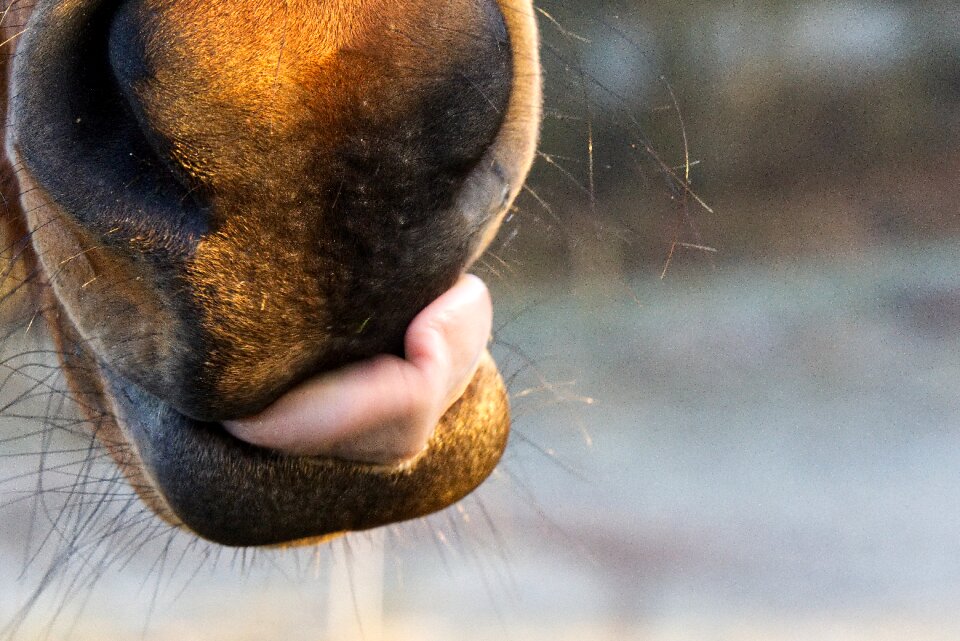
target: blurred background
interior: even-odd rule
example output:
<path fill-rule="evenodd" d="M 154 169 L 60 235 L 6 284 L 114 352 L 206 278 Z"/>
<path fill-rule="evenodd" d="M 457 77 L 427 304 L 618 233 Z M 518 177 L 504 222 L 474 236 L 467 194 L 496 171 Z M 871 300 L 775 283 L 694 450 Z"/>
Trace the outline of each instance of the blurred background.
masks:
<path fill-rule="evenodd" d="M 960 9 L 953 3 L 769 1 L 721 2 L 546 2 L 539 3 L 543 24 L 547 109 L 541 160 L 531 183 L 551 206 L 556 217 L 529 200 L 520 204 L 531 212 L 520 226 L 531 233 L 517 254 L 525 257 L 538 239 L 548 246 L 544 260 L 553 274 L 560 259 L 567 268 L 601 267 L 603 271 L 631 274 L 661 260 L 675 235 L 676 207 L 661 195 L 679 196 L 677 186 L 660 174 L 659 160 L 683 177 L 685 131 L 694 189 L 717 214 L 710 216 L 691 199 L 690 216 L 705 244 L 716 245 L 720 263 L 755 259 L 775 264 L 789 257 L 847 254 L 871 247 L 894 245 L 918 246 L 956 232 L 958 221 L 950 205 L 956 192 L 958 116 L 956 107 L 960 93 Z M 541 217 L 548 229 L 563 220 L 566 255 L 554 251 L 555 238 L 529 221 Z M 685 224 L 681 241 L 699 243 L 693 225 Z M 590 178 L 588 144 L 592 137 L 594 163 Z"/>
<path fill-rule="evenodd" d="M 10 620 L 42 581 L 49 586 L 12 638 L 132 639 L 541 640 L 960 639 L 960 303 L 960 7 L 947 2 L 541 0 L 540 8 L 547 102 L 541 153 L 527 188 L 479 270 L 492 287 L 497 308 L 495 353 L 512 387 L 516 431 L 501 469 L 477 494 L 449 512 L 372 535 L 359 534 L 317 551 L 251 553 L 213 552 L 182 537 L 152 536 L 87 543 L 57 541 L 55 521 L 51 543 L 35 544 L 36 513 L 28 502 L 10 501 L 0 514 L 0 621 Z M 9 456 L 3 465 L 32 492 L 36 459 Z M 57 554 L 72 547 L 83 551 L 67 570 L 56 564 Z M 29 430 L 13 416 L 9 430 Z"/>

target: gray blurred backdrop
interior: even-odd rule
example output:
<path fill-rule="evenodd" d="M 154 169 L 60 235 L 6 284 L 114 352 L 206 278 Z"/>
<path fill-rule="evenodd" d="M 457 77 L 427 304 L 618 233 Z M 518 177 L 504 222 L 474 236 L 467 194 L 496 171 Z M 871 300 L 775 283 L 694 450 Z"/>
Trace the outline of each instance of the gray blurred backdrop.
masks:
<path fill-rule="evenodd" d="M 493 288 L 497 309 L 495 353 L 511 383 L 516 430 L 501 470 L 474 496 L 442 515 L 373 535 L 355 535 L 318 552 L 216 553 L 178 537 L 137 546 L 106 570 L 95 560 L 59 573 L 14 638 L 84 639 L 589 640 L 960 639 L 960 306 L 960 7 L 949 2 L 781 1 L 706 2 L 541 0 L 547 104 L 541 153 L 528 187 L 479 270 Z M 0 511 L 0 621 L 12 617 L 42 577 L 56 546 L 25 543 L 37 514 L 26 501 Z M 22 420 L 9 419 L 9 430 L 27 430 Z"/>

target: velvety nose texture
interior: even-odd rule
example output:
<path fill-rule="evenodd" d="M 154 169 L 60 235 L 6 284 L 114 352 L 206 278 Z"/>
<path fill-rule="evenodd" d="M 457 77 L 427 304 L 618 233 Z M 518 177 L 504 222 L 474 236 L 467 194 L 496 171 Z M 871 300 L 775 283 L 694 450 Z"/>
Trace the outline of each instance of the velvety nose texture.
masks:
<path fill-rule="evenodd" d="M 513 88 L 513 58 L 503 16 L 495 0 L 289 0 L 278 4 L 249 0 L 128 0 L 115 3 L 80 0 L 53 4 L 38 19 L 16 59 L 22 159 L 27 168 L 66 215 L 90 272 L 108 268 L 136 272 L 129 288 L 102 292 L 125 308 L 151 304 L 172 318 L 156 331 L 134 324 L 108 325 L 100 356 L 118 371 L 194 420 L 219 421 L 255 414 L 305 378 L 383 353 L 402 355 L 404 332 L 418 312 L 458 281 L 480 245 L 490 217 L 460 210 L 458 196 L 477 173 L 496 173 L 481 160 L 499 133 Z M 102 313 L 72 304 L 69 310 L 84 338 L 105 336 Z M 103 253 L 83 254 L 85 247 L 105 248 Z"/>
<path fill-rule="evenodd" d="M 19 166 L 31 239 L 57 301 L 49 315 L 72 387 L 96 402 L 80 407 L 108 431 L 97 430 L 135 487 L 158 514 L 227 545 L 265 545 L 389 523 L 436 511 L 467 494 L 490 473 L 503 451 L 509 427 L 507 395 L 492 359 L 485 352 L 463 395 L 441 417 L 422 455 L 393 467 L 266 450 L 231 437 L 220 422 L 257 412 L 307 377 L 374 354 L 399 353 L 412 319 L 457 280 L 499 221 L 497 194 L 516 193 L 530 163 L 539 111 L 533 9 L 521 0 L 131 0 L 39 0 L 14 57 L 8 141 Z"/>
<path fill-rule="evenodd" d="M 423 2 L 298 0 L 267 5 L 251 0 L 127 0 L 110 19 L 108 49 L 111 73 L 153 153 L 194 199 L 200 201 L 209 233 L 201 239 L 183 273 L 198 313 L 193 385 L 177 393 L 177 409 L 202 420 L 223 420 L 258 411 L 303 377 L 379 353 L 402 353 L 403 333 L 415 314 L 454 283 L 472 257 L 486 219 L 468 220 L 452 206 L 464 183 L 500 130 L 512 86 L 512 58 L 503 16 L 494 0 L 432 0 Z"/>
<path fill-rule="evenodd" d="M 219 191 L 281 186 L 279 180 L 300 181 L 319 165 L 362 169 L 376 158 L 383 172 L 372 185 L 390 186 L 401 198 L 408 178 L 427 178 L 436 189 L 418 205 L 435 206 L 457 187 L 457 176 L 478 160 L 498 130 L 509 93 L 511 76 L 510 48 L 502 16 L 493 0 L 437 0 L 427 3 L 368 2 L 352 4 L 320 0 L 265 4 L 248 0 L 201 2 L 194 0 L 128 0 L 115 13 L 110 28 L 110 61 L 119 85 L 160 156 L 196 182 Z M 286 185 L 288 197 L 296 193 L 295 185 Z M 338 152 L 349 146 L 349 159 Z"/>

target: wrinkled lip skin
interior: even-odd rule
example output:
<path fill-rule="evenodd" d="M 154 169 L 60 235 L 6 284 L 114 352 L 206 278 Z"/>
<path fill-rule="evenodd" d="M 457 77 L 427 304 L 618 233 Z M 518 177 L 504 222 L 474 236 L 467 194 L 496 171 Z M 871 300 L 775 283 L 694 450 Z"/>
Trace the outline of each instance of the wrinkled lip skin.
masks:
<path fill-rule="evenodd" d="M 309 482 L 294 495 L 298 497 L 310 496 L 315 482 L 303 476 L 304 466 L 330 466 L 329 462 L 316 458 L 293 458 L 248 444 L 229 435 L 220 424 L 197 421 L 182 414 L 158 398 L 101 365 L 101 372 L 108 387 L 120 428 L 142 463 L 144 470 L 163 491 L 162 498 L 171 512 L 188 523 L 201 536 L 222 538 L 224 532 L 244 532 L 242 539 L 222 542 L 235 545 L 262 544 L 280 524 L 282 530 L 294 533 L 293 538 L 305 538 L 315 534 L 315 528 L 305 529 L 296 536 L 296 523 L 277 523 L 278 519 L 303 508 L 300 501 L 286 509 L 276 504 L 277 497 L 269 494 L 237 492 L 238 484 L 228 482 L 237 470 L 255 468 L 268 471 L 270 476 L 283 476 L 285 485 Z M 210 508 L 213 504 L 233 506 L 230 511 L 217 508 L 215 517 Z M 251 514 L 261 515 L 262 529 L 249 519 Z M 210 533 L 199 530 L 197 524 L 214 525 Z M 330 528 L 335 532 L 350 529 L 350 523 L 344 522 L 341 527 Z M 203 465 L 187 464 L 203 456 Z M 261 482 L 270 483 L 266 477 Z"/>
<path fill-rule="evenodd" d="M 165 520 L 225 546 L 297 545 L 318 542 L 348 531 L 368 529 L 427 515 L 452 504 L 476 488 L 486 477 L 505 449 L 509 432 L 509 411 L 498 395 L 504 391 L 493 361 L 487 355 L 467 393 L 448 410 L 449 423 L 441 422 L 431 440 L 431 456 L 438 460 L 422 458 L 392 467 L 379 466 L 317 457 L 290 456 L 251 445 L 230 436 L 220 424 L 203 422 L 188 417 L 100 363 L 100 381 L 118 429 L 123 433 L 126 463 L 141 479 L 132 478 L 133 485 Z M 492 429 L 477 437 L 483 440 L 474 447 L 444 447 L 458 440 L 457 423 L 473 419 L 478 410 Z M 470 483 L 449 483 L 440 471 L 453 467 Z M 249 491 L 252 474 L 261 491 Z M 479 459 L 472 455 L 478 448 L 486 454 Z M 144 487 L 145 476 L 153 487 Z M 473 395 L 472 404 L 463 401 Z"/>

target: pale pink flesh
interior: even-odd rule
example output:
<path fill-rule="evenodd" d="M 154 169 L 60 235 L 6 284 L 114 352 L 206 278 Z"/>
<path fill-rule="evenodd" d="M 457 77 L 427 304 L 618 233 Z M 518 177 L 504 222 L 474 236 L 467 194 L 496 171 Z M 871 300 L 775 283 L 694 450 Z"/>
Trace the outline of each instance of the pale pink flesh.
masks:
<path fill-rule="evenodd" d="M 225 422 L 224 426 L 234 437 L 252 444 L 297 455 L 320 455 L 377 464 L 391 464 L 412 458 L 424 449 L 440 417 L 463 392 L 472 378 L 491 333 L 492 307 L 488 290 L 479 278 L 468 274 L 426 308 L 412 322 L 405 335 L 405 358 L 383 355 L 317 376 L 298 385 L 256 416 Z"/>

